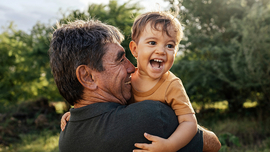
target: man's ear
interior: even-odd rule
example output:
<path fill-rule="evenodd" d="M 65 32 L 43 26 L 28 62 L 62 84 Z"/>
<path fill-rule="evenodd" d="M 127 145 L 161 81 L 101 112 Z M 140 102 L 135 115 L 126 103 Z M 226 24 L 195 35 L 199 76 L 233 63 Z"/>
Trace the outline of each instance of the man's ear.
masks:
<path fill-rule="evenodd" d="M 78 80 L 84 87 L 85 88 L 92 90 L 95 90 L 97 87 L 97 85 L 94 79 L 93 78 L 92 73 L 93 75 L 93 70 L 91 69 L 86 65 L 81 65 L 77 67 L 76 72 L 76 76 Z"/>
<path fill-rule="evenodd" d="M 132 54 L 136 59 L 138 55 L 137 50 L 137 45 L 135 41 L 131 41 L 129 44 L 129 47 Z"/>

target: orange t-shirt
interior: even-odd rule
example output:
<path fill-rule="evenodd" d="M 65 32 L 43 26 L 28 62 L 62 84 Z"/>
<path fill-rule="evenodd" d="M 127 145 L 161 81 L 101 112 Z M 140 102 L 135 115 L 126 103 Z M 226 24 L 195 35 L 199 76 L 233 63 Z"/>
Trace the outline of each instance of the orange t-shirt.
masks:
<path fill-rule="evenodd" d="M 131 102 L 138 102 L 146 100 L 153 100 L 160 101 L 167 104 L 172 107 L 172 108 L 177 116 L 187 114 L 193 114 L 195 113 L 187 95 L 181 80 L 172 73 L 169 70 L 168 72 L 164 74 L 157 84 L 151 89 L 149 91 L 143 92 L 139 92 L 132 88 L 133 97 Z"/>

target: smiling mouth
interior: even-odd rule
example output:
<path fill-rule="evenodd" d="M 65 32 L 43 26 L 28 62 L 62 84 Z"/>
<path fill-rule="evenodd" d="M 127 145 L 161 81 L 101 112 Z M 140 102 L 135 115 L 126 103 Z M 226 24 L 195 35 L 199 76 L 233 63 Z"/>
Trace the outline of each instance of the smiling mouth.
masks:
<path fill-rule="evenodd" d="M 131 81 L 127 81 L 129 82 L 125 82 L 125 84 L 131 84 Z"/>
<path fill-rule="evenodd" d="M 161 68 L 161 67 L 163 64 L 162 65 L 163 61 L 164 60 L 157 59 L 153 59 L 149 61 L 151 62 L 150 63 L 153 68 Z"/>

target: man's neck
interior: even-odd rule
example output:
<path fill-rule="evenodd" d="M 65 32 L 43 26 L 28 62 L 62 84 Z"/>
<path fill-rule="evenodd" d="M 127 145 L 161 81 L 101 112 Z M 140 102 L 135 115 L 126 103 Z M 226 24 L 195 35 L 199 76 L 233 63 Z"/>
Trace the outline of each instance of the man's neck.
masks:
<path fill-rule="evenodd" d="M 84 98 L 78 101 L 76 101 L 78 102 L 74 104 L 74 108 L 80 108 L 91 104 L 105 102 L 111 102 L 118 103 L 123 105 L 127 104 L 127 101 L 123 99 L 124 100 L 121 100 L 112 95 L 107 93 L 103 93 L 102 95 L 97 93 L 93 93 L 89 94 L 85 93 L 82 98 Z"/>
<path fill-rule="evenodd" d="M 77 109 L 75 108 L 80 108 L 94 103 L 98 103 L 97 102 L 93 102 L 84 100 L 78 100 L 80 101 L 76 101 L 78 102 L 74 104 L 74 108 Z"/>

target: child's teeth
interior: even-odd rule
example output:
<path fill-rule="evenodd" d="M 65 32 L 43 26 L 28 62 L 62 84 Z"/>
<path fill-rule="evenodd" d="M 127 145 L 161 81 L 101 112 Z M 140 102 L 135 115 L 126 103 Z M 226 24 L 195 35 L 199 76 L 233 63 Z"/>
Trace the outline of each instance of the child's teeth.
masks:
<path fill-rule="evenodd" d="M 154 59 L 155 62 L 162 62 L 162 60 Z"/>

